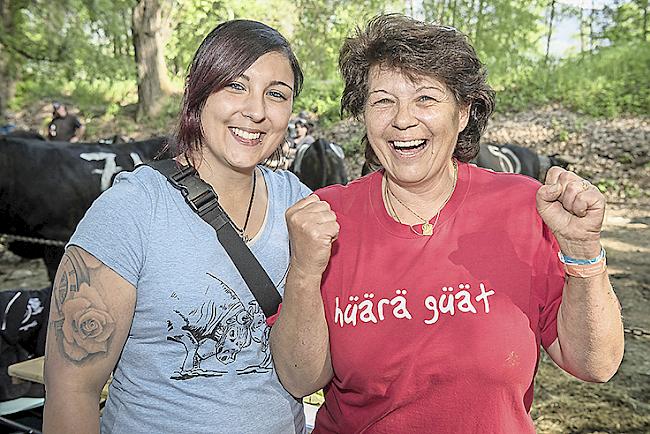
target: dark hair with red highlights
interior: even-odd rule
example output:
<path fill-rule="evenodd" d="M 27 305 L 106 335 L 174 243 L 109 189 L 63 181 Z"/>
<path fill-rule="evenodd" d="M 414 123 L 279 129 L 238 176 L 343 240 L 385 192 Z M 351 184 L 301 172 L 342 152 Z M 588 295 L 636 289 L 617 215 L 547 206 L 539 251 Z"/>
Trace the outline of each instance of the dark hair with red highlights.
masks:
<path fill-rule="evenodd" d="M 466 36 L 452 27 L 426 23 L 398 14 L 384 14 L 371 19 L 365 29 L 357 28 L 355 37 L 347 38 L 340 52 L 339 65 L 345 84 L 341 102 L 341 114 L 348 113 L 359 120 L 364 111 L 367 99 L 370 69 L 375 65 L 398 69 L 412 80 L 419 75 L 434 77 L 440 80 L 452 91 L 457 103 L 464 105 L 470 104 L 470 117 L 467 126 L 459 135 L 453 156 L 466 163 L 477 155 L 481 136 L 494 109 L 494 92 L 487 83 L 487 72 Z M 363 142 L 367 161 L 376 167 L 380 164 L 365 135 Z"/>
<path fill-rule="evenodd" d="M 302 89 L 303 74 L 299 64 L 287 40 L 276 30 L 260 22 L 249 20 L 232 20 L 220 24 L 205 37 L 195 54 L 186 79 L 185 87 L 177 129 L 175 133 L 173 151 L 176 156 L 184 155 L 189 158 L 201 149 L 204 136 L 201 124 L 201 113 L 209 96 L 213 93 L 222 89 L 229 83 L 242 75 L 260 57 L 271 52 L 278 52 L 286 56 L 290 64 L 294 77 L 293 93 L 296 98 Z"/>

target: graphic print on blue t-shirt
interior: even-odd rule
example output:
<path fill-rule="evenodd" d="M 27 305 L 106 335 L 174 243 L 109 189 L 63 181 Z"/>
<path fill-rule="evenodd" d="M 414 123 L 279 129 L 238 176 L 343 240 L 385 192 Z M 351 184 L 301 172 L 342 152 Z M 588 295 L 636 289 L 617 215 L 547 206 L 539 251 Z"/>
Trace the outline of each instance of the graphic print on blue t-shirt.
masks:
<path fill-rule="evenodd" d="M 205 273 L 216 281 L 207 286 L 204 292 L 197 297 L 195 306 L 190 309 L 174 309 L 175 316 L 167 321 L 168 333 L 167 340 L 179 343 L 185 347 L 185 356 L 170 378 L 176 380 L 184 380 L 197 377 L 213 377 L 228 374 L 226 366 L 236 361 L 238 354 L 245 348 L 256 343 L 264 356 L 260 365 L 253 365 L 237 370 L 237 375 L 253 373 L 265 373 L 272 370 L 272 364 L 268 341 L 270 329 L 266 326 L 265 317 L 258 303 L 254 300 L 245 305 L 233 289 L 223 281 L 210 273 Z M 174 291 L 170 297 L 177 298 Z"/>

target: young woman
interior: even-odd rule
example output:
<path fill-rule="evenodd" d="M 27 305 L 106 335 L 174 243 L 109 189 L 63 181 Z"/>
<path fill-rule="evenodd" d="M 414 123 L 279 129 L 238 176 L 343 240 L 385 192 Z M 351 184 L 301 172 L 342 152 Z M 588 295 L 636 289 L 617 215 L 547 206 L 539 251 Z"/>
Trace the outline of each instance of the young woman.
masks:
<path fill-rule="evenodd" d="M 147 166 L 117 176 L 115 183 L 92 205 L 69 242 L 54 283 L 45 368 L 47 396 L 43 426 L 48 433 L 91 433 L 100 431 L 113 433 L 234 432 L 302 433 L 305 429 L 302 406 L 279 384 L 271 362 L 264 315 L 208 223 L 201 219 L 159 172 Z M 257 21 L 237 20 L 221 24 L 208 35 L 197 50 L 187 78 L 178 128 L 171 146 L 179 163 L 193 165 L 202 179 L 214 187 L 221 205 L 281 293 L 289 262 L 288 237 L 284 214 L 288 206 L 310 193 L 293 174 L 283 171 L 273 172 L 257 164 L 268 158 L 284 141 L 293 101 L 302 87 L 302 71 L 286 40 L 275 30 Z M 101 422 L 98 407 L 100 392 L 112 371 L 113 377 Z"/>

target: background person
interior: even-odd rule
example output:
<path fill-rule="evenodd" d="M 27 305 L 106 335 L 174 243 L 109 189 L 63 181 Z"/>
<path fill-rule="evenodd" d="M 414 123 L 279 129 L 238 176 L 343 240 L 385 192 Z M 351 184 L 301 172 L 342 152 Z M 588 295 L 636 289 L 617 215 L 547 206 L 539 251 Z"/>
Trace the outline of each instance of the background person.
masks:
<path fill-rule="evenodd" d="M 298 119 L 294 122 L 295 132 L 295 136 L 293 140 L 294 147 L 292 148 L 296 149 L 304 144 L 311 144 L 316 140 L 309 134 L 310 132 L 309 125 L 307 121 L 303 119 Z"/>
<path fill-rule="evenodd" d="M 585 381 L 606 382 L 616 371 L 623 355 L 623 331 L 618 301 L 609 283 L 600 238 L 605 202 L 599 190 L 573 173 L 557 167 L 550 169 L 544 185 L 524 176 L 491 172 L 466 163 L 476 155 L 481 134 L 493 109 L 493 92 L 486 83 L 486 73 L 466 37 L 454 28 L 423 23 L 400 15 L 383 15 L 345 42 L 339 58 L 345 85 L 341 107 L 366 123 L 366 157 L 384 168 L 349 184 L 321 189 L 287 211 L 292 248 L 292 262 L 281 311 L 271 333 L 273 357 L 283 384 L 296 396 L 303 396 L 325 386 L 325 402 L 318 413 L 314 432 L 534 433 L 530 412 L 540 344 L 560 368 Z"/>
<path fill-rule="evenodd" d="M 236 432 L 301 433 L 306 430 L 302 405 L 281 386 L 273 369 L 268 342 L 268 330 L 263 313 L 216 236 L 214 229 L 194 212 L 164 176 L 146 165 L 118 175 L 113 186 L 94 202 L 69 242 L 54 285 L 46 352 L 45 375 L 47 395 L 44 416 L 45 433 L 97 433 L 100 429 L 98 402 L 102 387 L 113 371 L 113 378 L 101 420 L 101 432 L 123 433 Z M 289 261 L 289 243 L 284 214 L 287 207 L 310 192 L 291 173 L 284 171 L 273 172 L 259 165 L 283 143 L 294 100 L 302 87 L 302 71 L 287 41 L 276 30 L 256 21 L 236 20 L 219 25 L 201 42 L 189 70 L 178 125 L 172 146 L 178 162 L 195 166 L 201 178 L 213 187 L 224 210 L 281 293 Z"/>
<path fill-rule="evenodd" d="M 82 138 L 85 131 L 85 127 L 75 115 L 68 113 L 66 105 L 56 101 L 52 103 L 53 110 L 52 119 L 48 125 L 48 139 L 51 140 L 73 142 L 78 142 Z"/>

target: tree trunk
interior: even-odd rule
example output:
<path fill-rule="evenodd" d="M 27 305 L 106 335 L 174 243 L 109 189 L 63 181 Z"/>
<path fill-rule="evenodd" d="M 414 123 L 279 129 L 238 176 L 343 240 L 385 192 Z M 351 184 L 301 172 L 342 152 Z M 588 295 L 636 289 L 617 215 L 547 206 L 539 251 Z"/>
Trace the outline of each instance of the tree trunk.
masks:
<path fill-rule="evenodd" d="M 647 0 L 644 3 L 643 19 L 642 40 L 643 41 L 647 41 L 648 39 L 648 9 L 649 1 Z"/>
<path fill-rule="evenodd" d="M 550 9 L 551 7 L 550 14 L 550 15 L 547 40 L 545 58 L 545 63 L 549 62 L 548 61 L 549 56 L 550 52 L 550 45 L 552 34 L 553 23 L 555 11 L 555 0 L 551 0 Z"/>
<path fill-rule="evenodd" d="M 593 25 L 594 27 L 595 9 L 594 0 L 592 0 L 591 3 L 591 7 L 589 25 L 589 47 L 590 53 L 593 51 L 594 47 L 594 30 Z"/>
<path fill-rule="evenodd" d="M 156 115 L 160 111 L 165 97 L 171 93 L 171 87 L 164 58 L 164 43 L 169 34 L 171 0 L 139 0 L 133 10 L 132 19 L 132 32 L 137 70 L 138 102 L 137 119 L 148 116 Z"/>
<path fill-rule="evenodd" d="M 445 21 L 445 10 L 446 0 L 440 0 L 438 3 L 438 13 L 437 22 L 440 24 L 446 24 Z"/>
<path fill-rule="evenodd" d="M 480 0 L 479 2 L 477 16 L 477 20 L 475 28 L 474 38 L 473 39 L 476 45 L 480 45 L 480 41 L 479 39 L 481 31 L 481 27 L 483 23 L 483 19 L 484 1 L 486 0 Z"/>
<path fill-rule="evenodd" d="M 452 15 L 451 26 L 454 27 L 456 26 L 456 16 L 457 4 L 457 0 L 454 0 L 452 6 Z"/>
<path fill-rule="evenodd" d="M 579 19 L 580 33 L 580 51 L 581 55 L 583 54 L 585 50 L 585 46 L 584 17 L 584 9 L 581 5 L 580 8 L 580 15 Z"/>
<path fill-rule="evenodd" d="M 16 62 L 15 56 L 0 40 L 0 77 L 3 77 L 0 81 L 0 123 L 4 123 L 9 103 L 15 95 L 16 84 L 18 79 L 18 66 Z M 12 35 L 14 31 L 13 14 L 10 0 L 0 0 L 0 22 L 4 30 L 0 30 L 4 39 L 8 35 Z"/>

